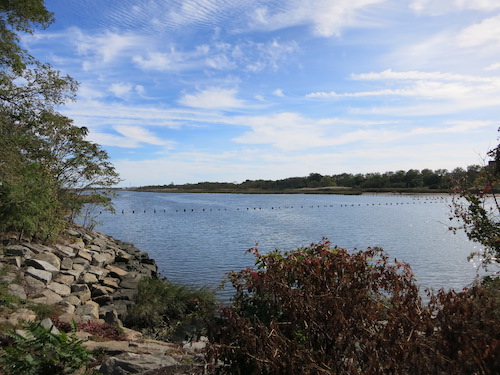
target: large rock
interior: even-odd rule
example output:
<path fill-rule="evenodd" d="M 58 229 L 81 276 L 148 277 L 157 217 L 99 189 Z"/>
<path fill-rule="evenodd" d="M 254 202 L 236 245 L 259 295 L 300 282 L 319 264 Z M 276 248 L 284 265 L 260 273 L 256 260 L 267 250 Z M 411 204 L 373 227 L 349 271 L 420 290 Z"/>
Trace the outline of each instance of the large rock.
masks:
<path fill-rule="evenodd" d="M 28 247 L 20 245 L 9 245 L 4 248 L 4 255 L 7 256 L 19 256 L 27 259 L 31 258 L 34 254 Z"/>
<path fill-rule="evenodd" d="M 91 319 L 99 319 L 99 304 L 96 303 L 92 301 L 86 301 L 85 304 L 78 306 L 75 311 L 75 314 L 85 318 L 87 317 Z"/>
<path fill-rule="evenodd" d="M 106 269 L 109 270 L 109 275 L 114 278 L 116 278 L 123 279 L 128 273 L 128 272 L 118 267 L 110 265 L 106 266 Z"/>
<path fill-rule="evenodd" d="M 74 257 L 76 252 L 75 249 L 69 246 L 58 244 L 56 244 L 55 247 L 56 250 L 57 248 L 57 252 L 62 255 L 62 257 L 66 256 L 67 257 Z"/>
<path fill-rule="evenodd" d="M 56 293 L 61 296 L 69 296 L 71 293 L 71 288 L 67 285 L 62 284 L 57 282 L 52 282 L 47 285 L 48 288 Z"/>
<path fill-rule="evenodd" d="M 91 292 L 89 288 L 86 284 L 73 284 L 71 287 L 73 295 L 77 296 L 80 300 L 81 302 L 85 302 L 91 299 Z"/>
<path fill-rule="evenodd" d="M 28 266 L 30 266 L 40 270 L 42 270 L 50 272 L 57 272 L 60 270 L 51 264 L 46 261 L 42 260 L 34 259 L 28 259 L 25 264 Z"/>
<path fill-rule="evenodd" d="M 36 255 L 31 259 L 33 260 L 37 260 L 46 262 L 52 265 L 56 270 L 60 270 L 61 266 L 61 262 L 60 258 L 56 255 L 52 253 L 48 252 L 44 252 L 46 253 L 41 253 Z"/>
<path fill-rule="evenodd" d="M 169 356 L 163 356 L 143 354 L 127 353 L 123 353 L 109 359 L 100 367 L 99 372 L 105 375 L 134 374 L 140 374 L 150 370 L 156 369 L 167 366 L 171 366 L 179 364 L 176 360 Z"/>
<path fill-rule="evenodd" d="M 26 271 L 26 274 L 34 278 L 47 284 L 52 280 L 52 273 L 41 269 L 37 269 L 33 267 L 28 267 Z"/>

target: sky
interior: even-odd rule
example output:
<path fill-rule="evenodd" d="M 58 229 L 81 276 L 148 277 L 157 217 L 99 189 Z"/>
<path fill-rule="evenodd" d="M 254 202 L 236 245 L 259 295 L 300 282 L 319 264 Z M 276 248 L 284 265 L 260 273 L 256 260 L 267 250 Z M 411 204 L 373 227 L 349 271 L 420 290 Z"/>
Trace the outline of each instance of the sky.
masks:
<path fill-rule="evenodd" d="M 46 0 L 46 7 L 55 14 L 56 21 L 48 28 L 23 37 L 22 43 L 34 56 L 80 82 L 77 101 L 69 103 L 59 110 L 77 125 L 89 127 L 89 140 L 101 144 L 120 174 L 122 187 L 202 182 L 242 182 L 248 179 L 278 179 L 311 174 L 369 173 L 414 169 L 449 169 L 484 163 L 486 152 L 497 144 L 500 109 L 500 0 L 313 0 Z"/>

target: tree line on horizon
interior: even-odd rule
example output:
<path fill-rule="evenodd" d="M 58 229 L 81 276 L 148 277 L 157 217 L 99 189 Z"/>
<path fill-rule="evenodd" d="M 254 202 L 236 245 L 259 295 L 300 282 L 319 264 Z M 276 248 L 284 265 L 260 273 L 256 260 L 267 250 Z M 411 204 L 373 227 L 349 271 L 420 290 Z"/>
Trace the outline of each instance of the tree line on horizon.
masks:
<path fill-rule="evenodd" d="M 176 185 L 172 183 L 168 185 L 145 186 L 138 189 L 171 189 L 212 191 L 223 190 L 266 190 L 270 191 L 296 189 L 339 187 L 349 188 L 353 190 L 385 190 L 418 189 L 437 191 L 447 191 L 457 183 L 465 187 L 472 187 L 474 183 L 485 167 L 478 165 L 471 165 L 466 169 L 458 167 L 450 171 L 443 169 L 432 170 L 428 169 L 419 170 L 415 169 L 393 171 L 382 173 L 375 173 L 357 174 L 345 173 L 330 175 L 323 175 L 319 173 L 311 173 L 307 176 L 301 177 L 293 177 L 276 180 L 247 180 L 241 183 L 219 182 L 201 182 L 190 184 Z"/>

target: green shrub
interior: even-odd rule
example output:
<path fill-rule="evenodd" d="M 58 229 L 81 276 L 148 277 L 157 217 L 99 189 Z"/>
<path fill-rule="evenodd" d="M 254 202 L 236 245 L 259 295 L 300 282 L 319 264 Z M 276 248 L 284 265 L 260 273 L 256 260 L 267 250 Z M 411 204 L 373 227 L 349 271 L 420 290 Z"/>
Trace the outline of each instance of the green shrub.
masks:
<path fill-rule="evenodd" d="M 54 375 L 71 374 L 89 362 L 91 358 L 91 354 L 82 344 L 82 340 L 79 340 L 74 334 L 68 335 L 63 332 L 56 335 L 51 333 L 49 329 L 44 328 L 39 322 L 28 323 L 25 327 L 25 333 L 21 334 L 14 332 L 8 334 L 13 341 L 12 345 L 6 347 L 0 350 L 0 367 L 5 375 Z"/>
<path fill-rule="evenodd" d="M 137 294 L 134 299 L 134 304 L 128 311 L 124 321 L 126 325 L 143 331 L 160 339 L 184 339 L 186 335 L 198 334 L 203 325 L 204 320 L 213 315 L 215 308 L 215 293 L 205 288 L 191 287 L 170 282 L 166 279 L 150 278 L 143 278 L 139 284 Z"/>
<path fill-rule="evenodd" d="M 429 297 L 429 305 L 424 307 L 409 264 L 391 261 L 381 248 L 370 248 L 365 251 L 352 251 L 330 246 L 328 241 L 284 253 L 277 251 L 262 256 L 256 249 L 251 249 L 256 257 L 256 268 L 230 273 L 229 279 L 236 291 L 231 306 L 221 309 L 220 315 L 209 327 L 210 344 L 206 357 L 215 374 L 271 374 L 275 375 L 324 374 L 476 374 L 494 374 L 498 369 L 499 325 L 495 324 L 494 305 L 498 310 L 498 299 L 493 299 L 479 287 L 458 293 L 440 291 L 438 295 Z"/>

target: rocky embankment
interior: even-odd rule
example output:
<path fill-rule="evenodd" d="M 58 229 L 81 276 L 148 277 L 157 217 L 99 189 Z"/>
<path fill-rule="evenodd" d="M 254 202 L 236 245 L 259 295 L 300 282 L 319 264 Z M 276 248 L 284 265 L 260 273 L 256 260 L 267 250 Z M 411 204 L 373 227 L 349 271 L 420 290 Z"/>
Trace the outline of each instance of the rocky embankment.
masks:
<path fill-rule="evenodd" d="M 133 301 L 140 280 L 144 277 L 157 277 L 157 266 L 154 260 L 131 244 L 116 240 L 100 232 L 88 230 L 82 227 L 75 226 L 68 230 L 66 238 L 53 245 L 47 246 L 26 239 L 20 240 L 15 237 L 3 238 L 0 253 L 0 280 L 6 287 L 9 294 L 31 303 L 57 306 L 59 322 L 72 322 L 93 321 L 115 325 L 122 327 L 126 340 L 114 341 L 92 341 L 92 335 L 85 332 L 76 333 L 86 341 L 85 345 L 90 349 L 99 349 L 108 355 L 107 360 L 97 369 L 104 374 L 184 374 L 199 373 L 197 366 L 192 366 L 203 349 L 204 343 L 193 343 L 184 345 L 144 339 L 140 333 L 123 327 L 122 320 Z M 2 326 L 16 326 L 22 321 L 32 321 L 36 319 L 36 313 L 27 307 L 20 306 L 16 308 L 4 309 L 0 322 Z M 186 366 L 186 361 L 192 364 Z"/>

